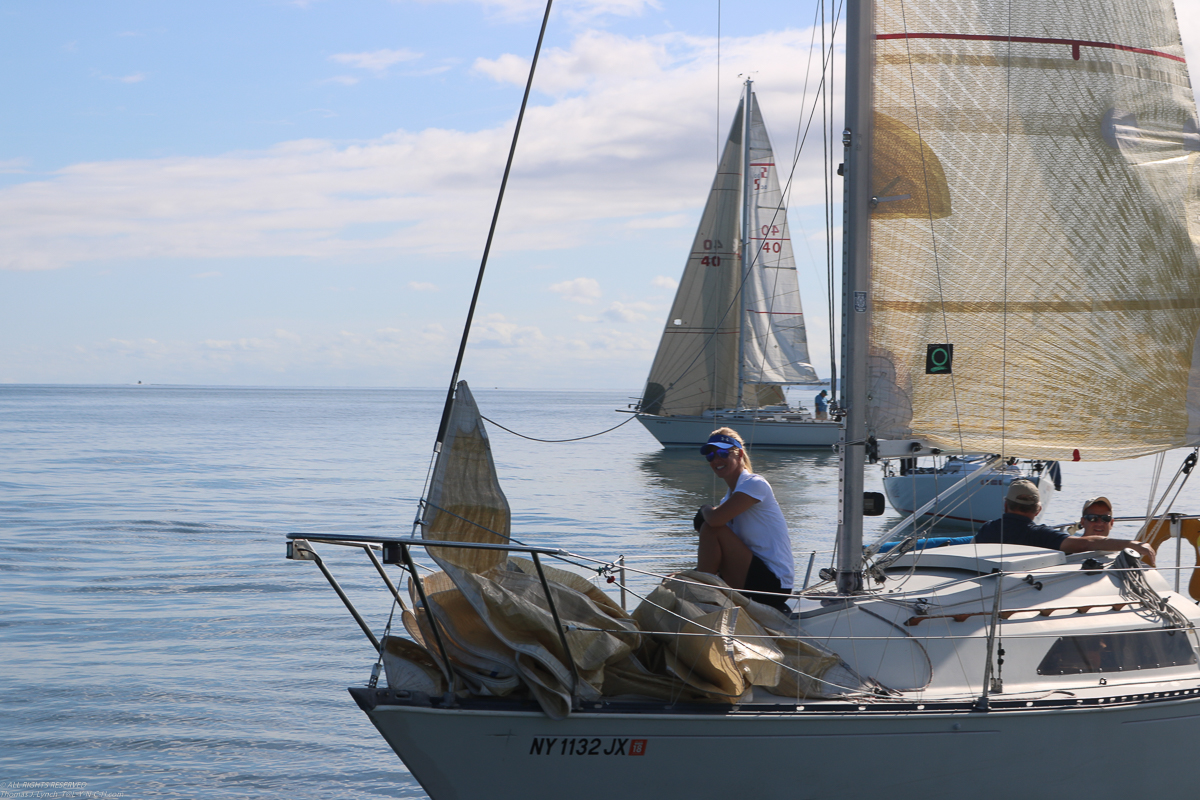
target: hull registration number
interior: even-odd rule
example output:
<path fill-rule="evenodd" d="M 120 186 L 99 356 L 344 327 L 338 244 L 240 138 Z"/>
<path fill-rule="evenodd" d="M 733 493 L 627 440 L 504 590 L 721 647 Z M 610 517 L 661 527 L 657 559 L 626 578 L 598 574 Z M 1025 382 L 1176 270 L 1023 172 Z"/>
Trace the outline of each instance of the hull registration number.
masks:
<path fill-rule="evenodd" d="M 567 738 L 533 737 L 529 755 L 594 756 L 640 756 L 645 755 L 648 740 L 627 738 Z"/>

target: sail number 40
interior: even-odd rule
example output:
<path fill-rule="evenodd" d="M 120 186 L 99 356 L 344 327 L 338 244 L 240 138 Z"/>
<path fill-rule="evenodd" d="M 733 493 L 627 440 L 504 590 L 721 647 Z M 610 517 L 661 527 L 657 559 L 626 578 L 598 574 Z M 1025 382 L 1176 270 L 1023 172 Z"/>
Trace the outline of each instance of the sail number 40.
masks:
<path fill-rule="evenodd" d="M 641 756 L 646 754 L 647 739 L 615 738 L 575 738 L 533 737 L 529 755 Z"/>

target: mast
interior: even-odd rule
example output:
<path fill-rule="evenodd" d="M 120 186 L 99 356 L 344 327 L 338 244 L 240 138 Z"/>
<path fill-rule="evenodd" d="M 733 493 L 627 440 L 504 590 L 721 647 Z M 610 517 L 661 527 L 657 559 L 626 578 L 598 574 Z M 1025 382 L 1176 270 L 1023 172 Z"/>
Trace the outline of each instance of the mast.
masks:
<path fill-rule="evenodd" d="M 751 148 L 750 144 L 752 101 L 751 79 L 745 80 L 745 92 L 742 134 L 743 155 L 742 162 L 742 198 L 740 280 L 738 293 L 739 301 L 738 346 L 738 369 L 737 408 L 741 410 L 744 406 L 743 392 L 745 380 L 744 372 L 745 354 L 746 304 L 747 288 L 752 261 L 750 247 L 750 237 L 749 233 L 751 196 L 750 187 L 751 172 L 750 168 Z"/>
<path fill-rule="evenodd" d="M 841 451 L 839 511 L 837 538 L 836 583 L 839 594 L 853 594 L 862 588 L 862 538 L 864 479 L 867 428 L 866 424 L 867 364 L 870 309 L 869 287 L 870 283 L 869 237 L 872 93 L 873 15 L 874 0 L 847 0 L 846 88 L 845 109 L 846 129 L 843 134 L 845 150 L 842 347 L 843 406 L 846 410 Z"/>

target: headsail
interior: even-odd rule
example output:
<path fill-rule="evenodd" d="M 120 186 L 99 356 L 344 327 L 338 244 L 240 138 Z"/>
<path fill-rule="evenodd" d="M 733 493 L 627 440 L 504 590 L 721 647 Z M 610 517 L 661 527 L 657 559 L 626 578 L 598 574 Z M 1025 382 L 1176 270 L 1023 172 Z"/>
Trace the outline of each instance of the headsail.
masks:
<path fill-rule="evenodd" d="M 1092 0 L 1065 5 L 1023 0 L 998 4 L 959 4 L 925 0 L 876 0 L 872 175 L 870 432 L 881 438 L 920 437 L 940 448 L 1033 457 L 1103 459 L 1130 457 L 1200 442 L 1200 269 L 1196 253 L 1200 206 L 1196 173 L 1200 131 L 1175 15 L 1169 0 Z"/>
<path fill-rule="evenodd" d="M 750 276 L 746 283 L 745 343 L 743 357 L 743 375 L 750 384 L 790 384 L 815 383 L 819 380 L 810 362 L 796 270 L 783 195 L 781 191 L 774 155 L 755 95 L 751 93 L 749 168 L 750 210 Z"/>
<path fill-rule="evenodd" d="M 707 410 L 735 407 L 738 395 L 739 309 L 743 141 L 745 99 L 738 107 L 639 408 L 645 413 L 663 415 L 697 415 Z M 745 329 L 743 405 L 755 407 L 784 401 L 779 385 L 817 381 L 809 360 L 794 260 L 772 149 L 755 99 L 750 119 L 750 164 L 757 171 L 751 182 L 751 244 L 758 249 L 747 285 L 746 315 L 750 320 Z"/>

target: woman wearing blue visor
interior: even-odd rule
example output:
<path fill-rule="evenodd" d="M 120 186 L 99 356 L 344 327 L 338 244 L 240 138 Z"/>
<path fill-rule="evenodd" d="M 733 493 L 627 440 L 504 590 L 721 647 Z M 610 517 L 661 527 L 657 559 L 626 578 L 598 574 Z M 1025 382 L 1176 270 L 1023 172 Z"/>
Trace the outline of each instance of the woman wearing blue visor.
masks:
<path fill-rule="evenodd" d="M 794 561 L 786 522 L 768 481 L 754 473 L 741 437 L 730 428 L 721 428 L 713 433 L 701 450 L 717 476 L 727 484 L 728 490 L 718 506 L 702 505 L 696 521 L 700 535 L 697 570 L 716 575 L 749 598 L 790 613 L 784 601 L 792 589 L 794 578 Z"/>

